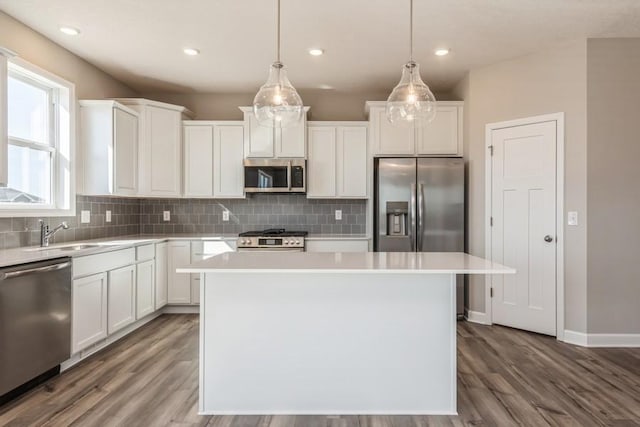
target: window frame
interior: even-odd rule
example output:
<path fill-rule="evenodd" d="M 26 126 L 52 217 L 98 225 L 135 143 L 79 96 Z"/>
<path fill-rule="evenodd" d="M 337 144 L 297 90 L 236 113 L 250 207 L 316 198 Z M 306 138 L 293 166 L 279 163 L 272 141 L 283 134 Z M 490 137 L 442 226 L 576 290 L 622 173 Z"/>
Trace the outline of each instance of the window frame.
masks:
<path fill-rule="evenodd" d="M 8 136 L 8 122 L 6 146 L 1 147 L 8 154 L 9 144 L 25 147 L 41 151 L 47 151 L 51 153 L 50 203 L 46 204 L 10 203 L 0 203 L 0 217 L 33 216 L 75 216 L 75 182 L 76 166 L 75 155 L 76 133 L 76 108 L 75 85 L 53 74 L 17 57 L 7 58 L 5 74 L 7 81 L 9 77 L 18 79 L 47 90 L 49 95 L 49 144 Z M 0 105 L 8 106 L 8 100 L 4 99 Z M 8 111 L 2 113 L 8 119 Z M 6 93 L 1 96 L 8 97 Z"/>

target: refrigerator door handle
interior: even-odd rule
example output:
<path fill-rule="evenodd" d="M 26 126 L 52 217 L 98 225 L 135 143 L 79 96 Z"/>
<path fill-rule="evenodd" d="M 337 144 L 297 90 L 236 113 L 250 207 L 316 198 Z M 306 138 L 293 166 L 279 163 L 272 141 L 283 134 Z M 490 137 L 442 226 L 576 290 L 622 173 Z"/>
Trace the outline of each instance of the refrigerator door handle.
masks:
<path fill-rule="evenodd" d="M 416 204 L 417 206 L 416 199 L 416 184 L 411 184 L 410 213 L 409 212 L 410 219 L 409 234 L 411 249 L 411 251 L 416 251 Z"/>
<path fill-rule="evenodd" d="M 425 209 L 424 184 L 418 184 L 417 198 L 417 251 L 423 251 L 423 237 Z"/>

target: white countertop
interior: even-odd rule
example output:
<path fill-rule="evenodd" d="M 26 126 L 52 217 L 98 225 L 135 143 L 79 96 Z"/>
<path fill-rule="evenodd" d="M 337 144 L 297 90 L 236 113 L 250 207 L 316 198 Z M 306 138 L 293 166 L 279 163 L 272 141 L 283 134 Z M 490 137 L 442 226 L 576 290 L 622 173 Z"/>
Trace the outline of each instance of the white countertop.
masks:
<path fill-rule="evenodd" d="M 29 263 L 64 257 L 76 257 L 111 251 L 148 244 L 166 241 L 187 240 L 200 240 L 204 241 L 221 240 L 234 241 L 238 238 L 238 234 L 222 234 L 192 233 L 190 234 L 175 234 L 165 235 L 161 234 L 116 236 L 97 239 L 68 242 L 53 244 L 45 249 L 37 246 L 15 248 L 0 250 L 0 267 Z M 353 240 L 366 240 L 370 238 L 365 235 L 320 235 L 316 234 L 308 236 L 308 240 L 338 240 L 342 239 Z M 79 245 L 96 245 L 94 247 L 78 250 L 62 250 L 61 248 Z"/>
<path fill-rule="evenodd" d="M 327 253 L 292 252 L 286 254 L 271 252 L 229 252 L 177 269 L 178 273 L 202 273 L 215 272 L 238 273 L 397 273 L 458 274 L 514 274 L 515 270 L 497 263 L 463 253 L 451 253 L 433 252 L 429 253 L 375 252 Z"/>
<path fill-rule="evenodd" d="M 64 257 L 78 257 L 128 248 L 142 245 L 174 240 L 229 240 L 234 241 L 238 238 L 236 234 L 211 235 L 209 234 L 174 234 L 170 235 L 135 235 L 111 237 L 89 240 L 77 241 L 53 244 L 46 248 L 35 246 L 0 250 L 0 267 L 29 263 Z M 78 250 L 63 250 L 62 248 L 81 245 L 90 245 L 94 247 Z"/>

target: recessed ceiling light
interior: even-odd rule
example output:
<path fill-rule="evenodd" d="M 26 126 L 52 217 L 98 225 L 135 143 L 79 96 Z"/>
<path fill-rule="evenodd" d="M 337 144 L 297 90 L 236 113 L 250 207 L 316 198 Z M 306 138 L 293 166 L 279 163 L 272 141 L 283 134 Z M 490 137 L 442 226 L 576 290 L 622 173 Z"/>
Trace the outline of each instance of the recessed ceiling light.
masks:
<path fill-rule="evenodd" d="M 443 48 L 435 50 L 435 55 L 440 56 L 444 56 L 449 54 L 450 50 L 445 48 Z"/>
<path fill-rule="evenodd" d="M 313 56 L 318 56 L 323 55 L 324 51 L 323 49 L 317 48 L 311 48 L 313 49 L 309 49 L 309 54 Z"/>
<path fill-rule="evenodd" d="M 73 36 L 80 34 L 80 32 L 78 29 L 71 27 L 63 26 L 59 28 L 62 33 Z"/>
<path fill-rule="evenodd" d="M 197 49 L 193 48 L 184 48 L 183 51 L 186 55 L 193 56 L 199 55 L 200 53 L 201 52 Z"/>

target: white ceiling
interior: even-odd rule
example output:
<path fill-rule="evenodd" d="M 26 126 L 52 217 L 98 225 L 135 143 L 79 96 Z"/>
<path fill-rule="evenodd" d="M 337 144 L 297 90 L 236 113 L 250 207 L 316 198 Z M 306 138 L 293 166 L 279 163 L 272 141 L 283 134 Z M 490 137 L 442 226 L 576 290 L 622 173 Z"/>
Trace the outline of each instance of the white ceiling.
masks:
<path fill-rule="evenodd" d="M 275 0 L 0 0 L 0 9 L 141 92 L 253 92 L 263 83 L 275 54 Z M 448 91 L 470 69 L 555 46 L 562 42 L 589 37 L 640 37 L 640 0 L 415 0 L 415 58 L 421 65 L 423 79 L 436 91 Z M 348 92 L 388 90 L 398 81 L 402 64 L 408 59 L 408 0 L 282 0 L 282 57 L 294 85 L 300 89 L 332 89 Z M 79 28 L 82 34 L 75 37 L 64 35 L 58 29 L 62 24 Z M 181 51 L 186 46 L 200 48 L 201 56 L 187 57 Z M 447 57 L 435 57 L 432 51 L 438 47 L 449 47 L 452 51 Z M 327 54 L 312 58 L 306 51 L 311 47 L 322 47 Z"/>

